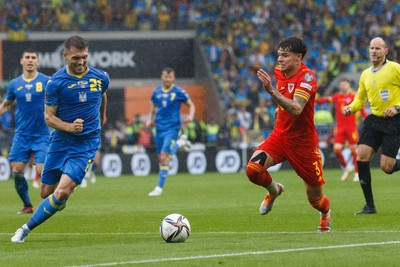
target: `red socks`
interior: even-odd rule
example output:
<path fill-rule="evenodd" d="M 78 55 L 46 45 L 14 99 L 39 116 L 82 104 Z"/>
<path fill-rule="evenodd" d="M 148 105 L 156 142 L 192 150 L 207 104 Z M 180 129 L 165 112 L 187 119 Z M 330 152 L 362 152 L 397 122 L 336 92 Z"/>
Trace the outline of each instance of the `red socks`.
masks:
<path fill-rule="evenodd" d="M 323 195 L 319 198 L 314 200 L 308 199 L 310 204 L 316 209 L 322 213 L 323 214 L 325 214 L 329 212 L 330 208 L 330 201 L 328 197 L 326 195 L 322 194 Z"/>
<path fill-rule="evenodd" d="M 265 188 L 269 186 L 272 182 L 272 178 L 269 173 L 265 170 L 265 168 L 258 163 L 252 162 L 248 162 L 248 164 L 246 170 L 246 174 L 248 178 L 252 183 L 265 187 Z"/>

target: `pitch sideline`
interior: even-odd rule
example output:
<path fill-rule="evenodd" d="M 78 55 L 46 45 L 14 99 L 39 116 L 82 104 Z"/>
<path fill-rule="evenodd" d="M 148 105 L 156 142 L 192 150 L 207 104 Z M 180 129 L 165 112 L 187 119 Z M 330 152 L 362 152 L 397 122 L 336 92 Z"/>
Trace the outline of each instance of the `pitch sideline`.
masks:
<path fill-rule="evenodd" d="M 237 253 L 216 254 L 193 256 L 184 257 L 176 258 L 169 258 L 155 259 L 132 261 L 103 263 L 86 265 L 82 265 L 66 266 L 67 267 L 90 267 L 111 266 L 131 264 L 156 263 L 166 262 L 181 261 L 203 259 L 217 258 L 230 257 L 234 257 L 256 255 L 282 253 L 298 252 L 305 251 L 322 250 L 337 249 L 354 247 L 377 246 L 389 245 L 396 244 L 400 244 L 400 241 L 388 241 L 386 242 L 378 242 L 366 243 L 352 244 L 331 246 L 319 247 L 310 247 L 291 249 L 275 250 L 253 251 Z"/>
<path fill-rule="evenodd" d="M 236 235 L 241 234 L 266 234 L 270 235 L 273 234 L 277 235 L 284 234 L 282 235 L 293 234 L 311 234 L 315 235 L 316 231 L 300 231 L 296 232 L 288 231 L 270 231 L 248 232 L 220 231 L 222 232 L 196 232 L 195 235 L 214 235 L 225 234 L 227 235 L 232 234 Z M 90 232 L 80 233 L 79 232 L 73 233 L 35 233 L 35 235 L 46 235 L 50 236 L 54 235 L 59 236 L 78 236 L 83 235 L 81 236 L 90 235 L 155 235 L 155 231 L 151 232 L 113 232 L 107 233 L 97 232 L 88 233 Z M 356 231 L 350 230 L 334 230 L 330 233 L 350 233 L 354 234 L 361 233 L 369 234 L 374 233 L 400 233 L 400 230 L 381 230 L 377 231 L 373 230 L 360 230 Z M 11 236 L 15 233 L 1 233 L 0 231 L 0 236 Z M 160 235 L 157 232 L 156 235 Z"/>

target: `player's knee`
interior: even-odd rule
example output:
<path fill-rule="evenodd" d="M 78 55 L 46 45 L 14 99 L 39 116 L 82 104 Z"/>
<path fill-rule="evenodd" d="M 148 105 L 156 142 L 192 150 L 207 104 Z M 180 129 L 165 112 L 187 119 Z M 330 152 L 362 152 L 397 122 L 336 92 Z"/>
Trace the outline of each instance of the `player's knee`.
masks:
<path fill-rule="evenodd" d="M 263 171 L 265 171 L 265 169 L 258 163 L 253 162 L 249 162 L 246 167 L 246 175 L 251 182 L 254 182 Z"/>
<path fill-rule="evenodd" d="M 341 148 L 334 147 L 333 151 L 334 151 L 335 154 L 341 154 Z"/>
<path fill-rule="evenodd" d="M 393 172 L 393 166 L 390 164 L 385 163 L 381 163 L 381 165 L 380 166 L 383 171 L 387 174 L 392 174 Z"/>
<path fill-rule="evenodd" d="M 42 191 L 41 189 L 40 194 L 41 198 L 44 199 L 48 197 L 50 194 L 46 191 Z"/>
<path fill-rule="evenodd" d="M 162 152 L 161 154 L 160 152 L 159 158 L 159 162 L 162 164 L 167 164 L 169 162 L 170 156 L 169 154 Z"/>
<path fill-rule="evenodd" d="M 57 200 L 63 202 L 61 201 L 66 201 L 71 193 L 71 191 L 69 189 L 59 188 L 54 191 L 54 194 Z"/>

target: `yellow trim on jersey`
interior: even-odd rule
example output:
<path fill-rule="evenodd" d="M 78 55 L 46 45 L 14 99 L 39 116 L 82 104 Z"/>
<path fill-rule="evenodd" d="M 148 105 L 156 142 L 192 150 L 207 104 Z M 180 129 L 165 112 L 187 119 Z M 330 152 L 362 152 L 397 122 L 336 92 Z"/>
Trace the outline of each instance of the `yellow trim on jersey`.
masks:
<path fill-rule="evenodd" d="M 24 77 L 23 73 L 22 76 L 23 80 L 29 83 L 30 82 L 38 77 L 39 73 L 35 73 L 37 74 L 32 78 L 31 79 Z"/>
<path fill-rule="evenodd" d="M 173 87 L 174 89 L 175 84 L 172 84 L 170 88 L 168 88 L 168 89 L 163 87 L 162 85 L 161 87 L 162 91 L 166 93 L 169 92 Z"/>
<path fill-rule="evenodd" d="M 70 67 L 66 66 L 66 70 L 69 75 L 79 78 L 81 78 L 89 72 L 89 67 L 87 67 L 86 71 L 83 73 L 79 75 L 77 75 L 70 73 L 69 68 Z"/>
<path fill-rule="evenodd" d="M 310 94 L 306 91 L 298 89 L 296 89 L 294 95 L 295 96 L 301 97 L 302 98 L 308 101 L 310 97 Z"/>
<path fill-rule="evenodd" d="M 400 64 L 387 60 L 377 71 L 373 71 L 371 67 L 363 71 L 360 78 L 359 87 L 358 91 L 353 101 L 350 105 L 353 114 L 358 111 L 364 106 L 368 98 L 372 114 L 376 116 L 383 117 L 383 112 L 388 108 L 396 105 L 400 105 Z"/>

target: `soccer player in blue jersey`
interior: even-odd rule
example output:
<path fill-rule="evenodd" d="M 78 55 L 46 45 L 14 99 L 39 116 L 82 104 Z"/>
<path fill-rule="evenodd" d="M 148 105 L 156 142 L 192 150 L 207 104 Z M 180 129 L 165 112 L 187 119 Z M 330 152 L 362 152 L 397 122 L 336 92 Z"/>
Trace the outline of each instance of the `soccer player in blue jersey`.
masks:
<path fill-rule="evenodd" d="M 10 81 L 5 99 L 0 105 L 0 115 L 4 114 L 16 101 L 15 122 L 15 134 L 12 143 L 9 157 L 12 167 L 12 173 L 16 190 L 24 205 L 23 209 L 17 213 L 22 214 L 33 213 L 33 207 L 28 192 L 28 184 L 24 175 L 24 171 L 26 166 L 30 160 L 31 154 L 33 154 L 36 167 L 36 172 L 40 175 L 42 171 L 46 154 L 46 150 L 50 136 L 49 129 L 44 118 L 44 105 L 45 87 L 50 77 L 38 72 L 39 61 L 38 52 L 28 47 L 22 54 L 20 61 L 22 68 L 22 75 Z"/>
<path fill-rule="evenodd" d="M 156 131 L 156 150 L 159 162 L 159 166 L 158 183 L 154 190 L 147 195 L 152 196 L 157 196 L 161 195 L 169 170 L 169 163 L 171 156 L 176 153 L 180 146 L 185 145 L 186 139 L 184 138 L 177 141 L 180 128 L 181 128 L 181 116 L 180 118 L 181 102 L 189 106 L 189 113 L 184 119 L 183 123 L 188 123 L 193 121 L 195 110 L 195 106 L 184 89 L 178 87 L 174 84 L 175 78 L 175 71 L 171 68 L 164 68 L 161 75 L 162 84 L 155 88 L 151 99 L 152 105 L 149 117 L 146 123 L 146 127 L 150 127 L 155 121 Z"/>
<path fill-rule="evenodd" d="M 67 199 L 73 191 L 82 181 L 94 158 L 100 144 L 100 130 L 106 119 L 106 110 L 107 98 L 106 93 L 109 83 L 109 75 L 105 72 L 88 66 L 88 42 L 80 36 L 73 36 L 64 41 L 64 49 L 62 53 L 67 65 L 55 73 L 50 79 L 46 87 L 45 110 L 45 119 L 47 124 L 55 129 L 52 134 L 42 173 L 40 193 L 43 199 L 33 215 L 26 224 L 19 228 L 11 239 L 12 242 L 24 242 L 26 236 L 36 227 L 58 212 L 65 208 Z"/>

